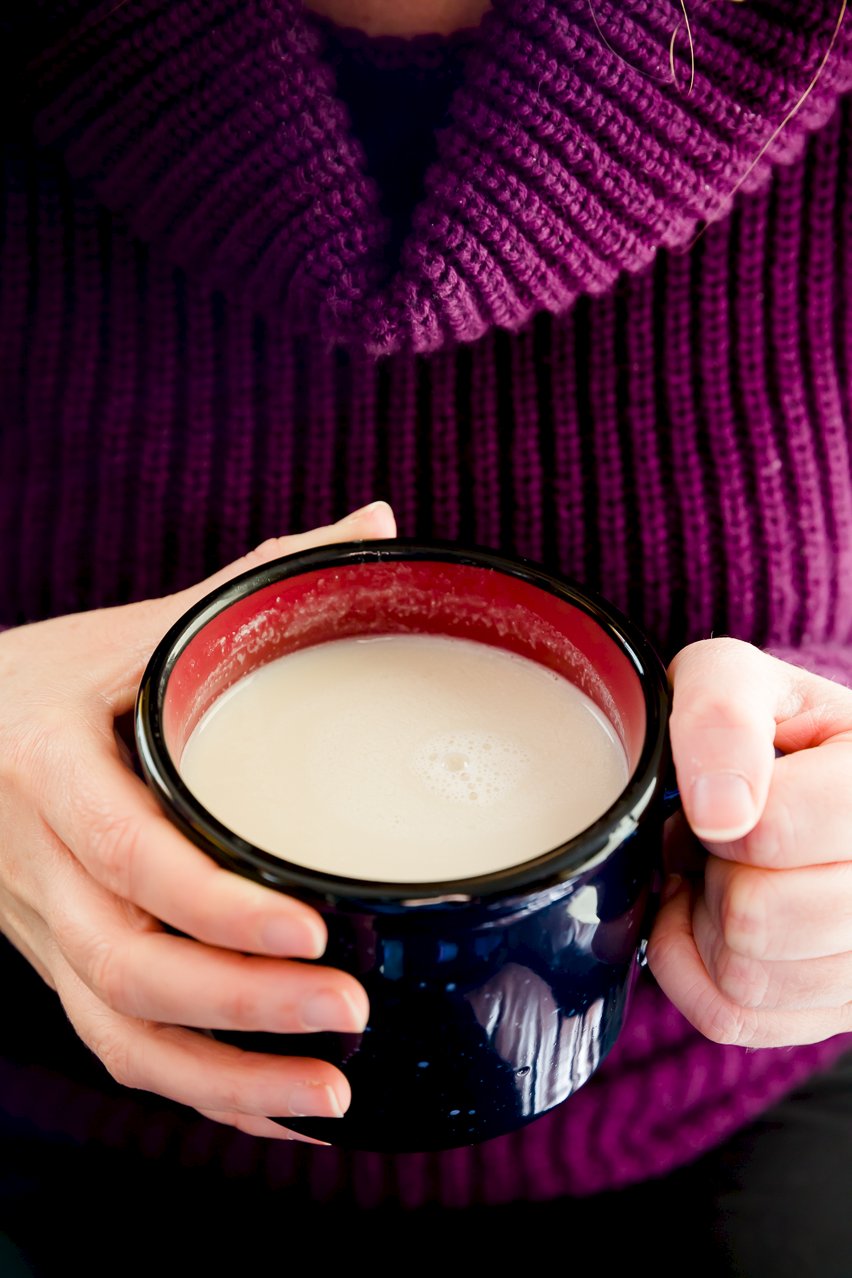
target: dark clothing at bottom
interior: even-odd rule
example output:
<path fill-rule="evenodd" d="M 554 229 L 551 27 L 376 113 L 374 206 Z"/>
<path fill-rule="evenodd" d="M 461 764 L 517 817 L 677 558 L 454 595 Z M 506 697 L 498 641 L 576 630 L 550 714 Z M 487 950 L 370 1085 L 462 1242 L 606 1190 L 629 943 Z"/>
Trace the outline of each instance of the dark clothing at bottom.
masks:
<path fill-rule="evenodd" d="M 594 1197 L 474 1208 L 368 1209 L 311 1201 L 307 1193 L 272 1189 L 255 1179 L 227 1176 L 218 1166 L 182 1167 L 174 1160 L 47 1140 L 0 1108 L 0 1278 L 60 1278 L 79 1269 L 89 1278 L 132 1278 L 149 1270 L 162 1278 L 180 1275 L 306 1271 L 305 1278 L 354 1264 L 418 1275 L 432 1266 L 452 1278 L 465 1267 L 518 1272 L 533 1278 L 556 1261 L 560 1278 L 583 1267 L 584 1278 L 646 1273 L 662 1278 L 852 1278 L 852 1057 L 849 1053 L 829 1071 L 816 1076 L 722 1146 L 667 1177 Z M 0 1018 L 0 1057 L 48 1067 L 119 1090 L 76 1037 L 56 999 L 24 960 L 3 943 L 0 947 L 10 978 L 4 985 L 4 1016 Z"/>
<path fill-rule="evenodd" d="M 271 1264 L 282 1273 L 296 1265 L 326 1273 L 354 1262 L 417 1273 L 439 1266 L 452 1273 L 470 1265 L 531 1274 L 558 1259 L 560 1274 L 584 1265 L 586 1273 L 722 1278 L 852 1278 L 852 1055 L 829 1072 L 816 1077 L 722 1147 L 669 1177 L 592 1198 L 465 1209 L 361 1209 L 313 1203 L 300 1194 L 268 1190 L 252 1182 L 224 1178 L 215 1168 L 186 1169 L 102 1150 L 46 1145 L 17 1134 L 0 1151 L 0 1234 L 0 1278 L 57 1278 L 79 1268 L 90 1278 L 111 1278 L 151 1271 L 167 1276 L 189 1273 L 265 1272 Z"/>

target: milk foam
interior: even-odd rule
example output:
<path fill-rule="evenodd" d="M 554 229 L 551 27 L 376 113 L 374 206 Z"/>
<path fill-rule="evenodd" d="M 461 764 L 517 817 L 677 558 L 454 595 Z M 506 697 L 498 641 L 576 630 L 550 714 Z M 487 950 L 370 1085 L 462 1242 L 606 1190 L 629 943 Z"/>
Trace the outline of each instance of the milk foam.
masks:
<path fill-rule="evenodd" d="M 185 782 L 212 814 L 257 846 L 304 866 L 354 878 L 406 882 L 460 879 L 521 863 L 573 837 L 600 816 L 617 797 L 627 781 L 627 760 L 614 730 L 592 701 L 567 680 L 534 662 L 486 645 L 438 636 L 396 635 L 325 643 L 271 662 L 240 681 L 214 705 L 192 734 L 179 765 Z"/>

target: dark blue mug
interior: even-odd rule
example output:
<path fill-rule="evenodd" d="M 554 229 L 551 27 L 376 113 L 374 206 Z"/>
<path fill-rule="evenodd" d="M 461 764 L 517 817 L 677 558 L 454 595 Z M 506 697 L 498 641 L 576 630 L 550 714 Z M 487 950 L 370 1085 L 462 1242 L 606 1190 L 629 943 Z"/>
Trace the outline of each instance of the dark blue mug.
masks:
<path fill-rule="evenodd" d="M 281 1119 L 290 1128 L 339 1145 L 367 1150 L 416 1151 L 469 1144 L 510 1132 L 560 1104 L 584 1083 L 604 1060 L 621 1028 L 653 911 L 667 795 L 669 690 L 664 669 L 642 632 L 610 605 L 578 585 L 534 564 L 483 550 L 399 540 L 338 545 L 290 555 L 231 581 L 191 609 L 160 642 L 143 677 L 136 710 L 137 746 L 145 775 L 169 816 L 189 838 L 226 868 L 312 904 L 327 922 L 329 941 L 322 962 L 348 971 L 362 982 L 370 999 L 370 1019 L 364 1034 L 279 1035 L 217 1032 L 217 1037 L 250 1049 L 330 1060 L 346 1074 L 352 1089 L 351 1107 L 343 1119 Z M 626 749 L 630 780 L 609 810 L 581 834 L 521 864 L 465 880 L 395 884 L 339 877 L 291 864 L 247 842 L 208 813 L 180 779 L 183 746 L 206 711 L 237 679 L 281 655 L 333 639 L 391 633 L 430 633 L 476 640 L 531 658 L 570 679 L 602 709 Z"/>

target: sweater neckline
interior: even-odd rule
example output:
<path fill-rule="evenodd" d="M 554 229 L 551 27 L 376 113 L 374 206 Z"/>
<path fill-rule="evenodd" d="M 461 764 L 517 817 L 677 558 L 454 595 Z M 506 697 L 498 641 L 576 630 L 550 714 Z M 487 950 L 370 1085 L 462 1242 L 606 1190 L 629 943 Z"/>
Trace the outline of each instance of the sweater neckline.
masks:
<path fill-rule="evenodd" d="M 416 209 L 424 197 L 424 179 L 435 159 L 437 134 L 447 126 L 449 109 L 459 84 L 464 80 L 466 57 L 476 38 L 476 29 L 462 29 L 449 36 L 435 34 L 411 37 L 374 36 L 318 18 L 318 28 L 322 36 L 321 57 L 333 68 L 336 94 L 348 113 L 350 132 L 362 149 L 364 171 L 378 188 L 380 204 L 389 232 L 384 254 L 388 275 L 395 270 Z"/>
<path fill-rule="evenodd" d="M 398 262 L 389 253 L 390 231 L 323 48 L 323 33 L 297 0 L 125 0 L 70 0 L 32 65 L 36 133 L 42 142 L 62 149 L 70 170 L 133 230 L 189 273 L 259 309 L 283 311 L 296 331 L 321 331 L 329 341 L 362 346 L 379 355 L 407 348 L 422 352 L 477 338 L 491 327 L 518 328 L 538 310 L 564 311 L 579 295 L 605 293 L 621 272 L 642 270 L 660 249 L 685 247 L 699 222 L 719 217 L 738 182 L 753 190 L 772 165 L 797 155 L 803 132 L 825 122 L 839 93 L 852 86 L 851 22 L 802 110 L 755 168 L 749 167 L 774 128 L 807 87 L 837 20 L 830 5 L 782 0 L 768 13 L 722 0 L 708 0 L 692 30 L 698 51 L 694 89 L 687 94 L 688 64 L 679 53 L 677 85 L 668 74 L 672 13 L 668 0 L 601 3 L 593 14 L 586 0 L 496 0 L 469 38 L 464 79 L 455 92 Z"/>

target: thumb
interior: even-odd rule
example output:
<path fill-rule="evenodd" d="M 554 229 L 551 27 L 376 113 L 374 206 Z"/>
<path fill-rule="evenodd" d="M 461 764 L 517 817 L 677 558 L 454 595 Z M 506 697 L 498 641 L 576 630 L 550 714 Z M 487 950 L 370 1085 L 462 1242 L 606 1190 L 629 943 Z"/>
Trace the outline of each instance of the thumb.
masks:
<path fill-rule="evenodd" d="M 318 528 L 305 533 L 272 538 L 203 581 L 170 596 L 110 610 L 114 620 L 121 619 L 120 634 L 112 630 L 110 644 L 122 664 L 117 690 L 112 700 L 114 712 L 119 713 L 132 703 L 136 687 L 152 650 L 170 627 L 192 606 L 212 591 L 246 571 L 257 568 L 280 557 L 312 548 L 346 541 L 391 538 L 396 535 L 395 518 L 390 506 L 384 501 L 376 501 L 349 514 L 336 523 Z"/>
<path fill-rule="evenodd" d="M 726 843 L 745 837 L 758 822 L 767 802 L 775 757 L 776 720 L 784 715 L 784 705 L 790 695 L 783 664 L 748 644 L 733 639 L 714 639 L 692 644 L 679 653 L 668 670 L 674 694 L 670 728 L 672 749 L 685 815 L 694 833 L 705 842 Z"/>
<path fill-rule="evenodd" d="M 354 540 L 371 540 L 394 537 L 396 533 L 395 517 L 387 501 L 376 501 L 347 515 L 338 522 L 303 533 L 270 538 L 248 553 L 201 582 L 162 601 L 164 612 L 170 611 L 173 615 L 166 628 L 176 620 L 191 606 L 212 591 L 248 570 L 255 569 L 278 558 L 316 547 Z"/>

